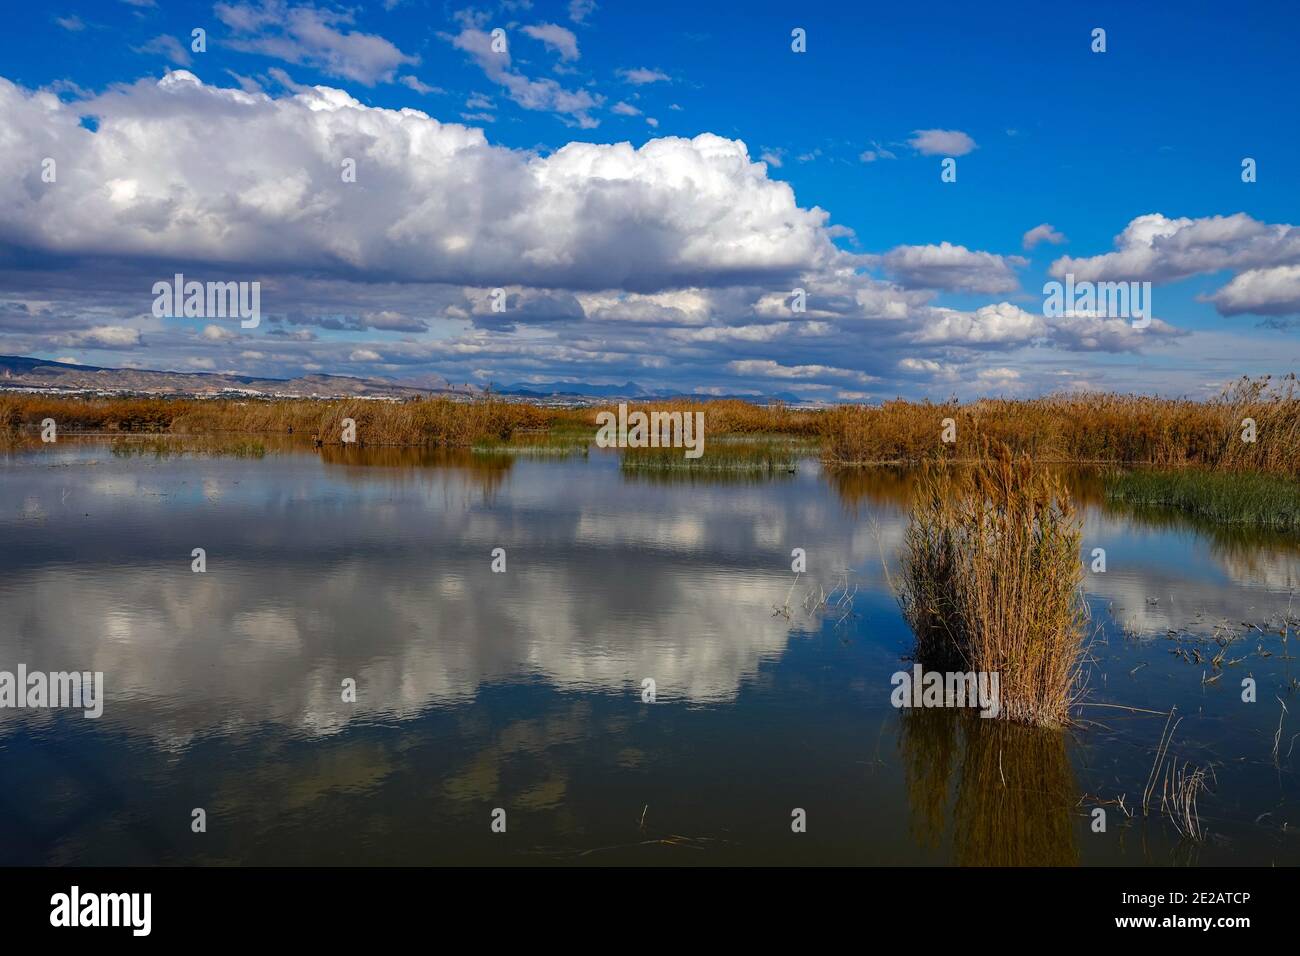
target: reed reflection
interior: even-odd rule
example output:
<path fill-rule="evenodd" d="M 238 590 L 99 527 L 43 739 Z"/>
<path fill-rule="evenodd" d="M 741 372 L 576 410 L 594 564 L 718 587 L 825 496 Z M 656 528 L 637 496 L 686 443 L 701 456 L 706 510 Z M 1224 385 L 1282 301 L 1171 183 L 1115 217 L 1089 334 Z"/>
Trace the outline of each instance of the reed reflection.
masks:
<path fill-rule="evenodd" d="M 933 849 L 940 847 L 950 832 L 955 863 L 970 866 L 1076 866 L 1080 853 L 1075 839 L 1074 814 L 1080 795 L 1069 760 L 1065 736 L 1058 731 L 1027 728 L 945 710 L 914 709 L 900 712 L 898 744 L 909 796 L 911 833 L 920 846 Z"/>

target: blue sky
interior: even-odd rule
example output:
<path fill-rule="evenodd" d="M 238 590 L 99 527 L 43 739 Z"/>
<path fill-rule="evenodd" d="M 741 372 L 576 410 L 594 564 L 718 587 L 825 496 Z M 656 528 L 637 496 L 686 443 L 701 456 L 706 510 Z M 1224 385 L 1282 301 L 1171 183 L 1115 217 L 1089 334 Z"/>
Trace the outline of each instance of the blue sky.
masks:
<path fill-rule="evenodd" d="M 724 393 L 787 393 L 822 401 L 1100 389 L 1204 395 L 1241 374 L 1283 373 L 1300 367 L 1299 133 L 1293 116 L 1296 12 L 1291 4 L 913 4 L 884 9 L 844 4 L 511 2 L 474 6 L 413 0 L 353 7 L 287 0 L 199 3 L 102 0 L 46 4 L 0 35 L 0 104 L 11 135 L 0 138 L 6 222 L 0 221 L 0 351 L 97 364 L 287 376 L 318 372 L 474 382 L 637 381 L 648 387 Z M 261 282 L 262 325 L 152 316 L 150 286 L 180 270 L 200 280 Z M 1117 316 L 1045 317 L 1042 284 L 1067 272 L 1095 280 L 1152 280 L 1154 322 L 1145 329 Z M 329 174 L 351 152 L 359 156 L 356 184 Z M 788 308 L 793 288 L 807 289 L 807 312 Z M 807 52 L 791 51 L 792 29 L 806 30 Z M 1242 182 L 1243 158 L 1256 160 L 1256 182 Z M 505 290 L 506 312 L 491 311 L 492 289 Z M 53 157 L 62 175 L 43 181 L 42 162 Z M 956 160 L 956 182 L 941 181 L 943 160 Z M 206 30 L 206 51 L 191 50 L 193 29 Z M 1106 52 L 1092 52 L 1094 28 L 1105 29 Z M 493 29 L 504 30 L 505 53 L 488 47 Z"/>

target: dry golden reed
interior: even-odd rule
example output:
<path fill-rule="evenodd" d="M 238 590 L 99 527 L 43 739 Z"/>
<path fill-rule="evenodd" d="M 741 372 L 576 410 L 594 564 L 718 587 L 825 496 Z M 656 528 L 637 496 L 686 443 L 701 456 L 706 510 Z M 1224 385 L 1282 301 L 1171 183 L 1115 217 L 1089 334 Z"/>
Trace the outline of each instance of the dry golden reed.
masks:
<path fill-rule="evenodd" d="M 1059 725 L 1068 721 L 1070 707 L 1079 692 L 1087 613 L 1082 594 L 1081 527 L 1068 491 L 1056 475 L 1027 456 L 1015 457 L 1004 444 L 967 467 L 931 465 L 918 485 L 905 538 L 900 605 L 915 635 L 915 658 L 926 670 L 998 673 L 1002 718 L 1034 725 Z"/>
<path fill-rule="evenodd" d="M 69 398 L 45 396 L 16 395 L 0 397 L 0 431 L 11 434 L 36 428 L 45 417 L 55 419 L 61 432 L 166 433 L 182 435 L 208 435 L 224 433 L 265 434 L 293 434 L 317 438 L 325 445 L 342 441 L 344 418 L 356 421 L 358 443 L 366 445 L 469 446 L 477 442 L 509 439 L 517 430 L 548 426 L 550 417 L 546 410 L 535 406 L 490 399 L 459 401 L 441 397 L 402 402 L 363 399 L 323 400 L 286 399 L 241 401 L 182 399 Z"/>
<path fill-rule="evenodd" d="M 672 400 L 630 401 L 626 403 L 630 409 L 651 413 L 655 411 L 692 413 L 703 412 L 705 416 L 705 432 L 710 435 L 787 435 L 812 439 L 821 438 L 826 412 L 822 409 L 792 409 L 780 402 L 764 405 L 759 405 L 736 399 L 697 400 L 673 399 Z M 618 412 L 616 403 L 597 406 L 553 410 L 556 420 L 595 429 L 597 416 L 601 412 Z"/>
<path fill-rule="evenodd" d="M 986 443 L 1005 443 L 1012 451 L 1048 461 L 1146 464 L 1165 467 L 1198 466 L 1229 471 L 1253 471 L 1300 478 L 1300 389 L 1293 374 L 1279 381 L 1243 379 L 1209 402 L 1102 393 L 1068 396 L 1049 396 L 1032 400 L 982 399 L 968 404 L 894 401 L 877 406 L 841 406 L 825 412 L 822 428 L 824 461 L 846 464 L 972 459 Z M 944 418 L 951 418 L 956 426 L 956 442 L 940 441 Z M 1245 419 L 1254 421 L 1255 441 L 1243 441 Z"/>
<path fill-rule="evenodd" d="M 999 443 L 1043 461 L 1192 466 L 1235 472 L 1252 471 L 1300 479 L 1300 389 L 1293 374 L 1279 381 L 1242 379 L 1217 398 L 1205 402 L 1104 393 L 1024 399 L 983 399 L 968 403 L 893 400 L 876 406 L 857 405 L 820 409 L 791 408 L 781 404 L 759 405 L 735 399 L 707 400 L 679 399 L 628 403 L 641 411 L 703 412 L 708 437 L 784 435 L 819 443 L 824 462 L 839 465 L 972 460 L 987 443 Z M 373 400 L 90 398 L 0 393 L 0 437 L 37 427 L 44 417 L 55 418 L 62 431 L 213 433 L 228 432 L 317 434 L 326 442 L 337 441 L 343 417 L 357 420 L 360 440 L 369 444 L 458 445 L 497 441 L 526 429 L 595 435 L 597 413 L 614 407 L 554 408 L 490 398 L 463 402 L 439 397 L 403 402 Z M 949 444 L 939 440 L 946 417 L 954 421 L 957 441 Z M 1244 418 L 1255 422 L 1255 442 L 1242 441 Z"/>

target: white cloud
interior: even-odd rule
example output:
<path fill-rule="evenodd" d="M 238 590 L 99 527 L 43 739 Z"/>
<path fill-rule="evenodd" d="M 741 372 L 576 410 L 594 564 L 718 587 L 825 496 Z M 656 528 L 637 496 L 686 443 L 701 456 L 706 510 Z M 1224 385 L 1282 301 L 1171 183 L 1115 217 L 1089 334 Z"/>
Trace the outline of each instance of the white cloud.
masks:
<path fill-rule="evenodd" d="M 941 242 L 868 257 L 837 250 L 833 238 L 846 232 L 820 208 L 801 208 L 790 185 L 773 180 L 741 141 L 711 135 L 653 138 L 641 146 L 574 142 L 549 152 L 495 147 L 481 130 L 439 121 L 418 110 L 369 108 L 340 90 L 296 84 L 280 70 L 287 94 L 217 88 L 181 71 L 71 103 L 0 80 L 0 124 L 12 148 L 0 152 L 0 243 L 69 264 L 58 285 L 32 272 L 0 292 L 0 342 L 13 354 L 60 354 L 56 349 L 137 347 L 141 332 L 126 326 L 149 308 L 151 284 L 182 261 L 187 277 L 202 280 L 262 279 L 263 328 L 252 338 L 221 322 L 199 333 L 183 322 L 148 325 L 148 367 L 185 368 L 196 349 L 218 369 L 256 361 L 259 373 L 284 375 L 353 365 L 466 382 L 476 368 L 495 381 L 630 380 L 731 394 L 788 389 L 828 396 L 883 378 L 969 393 L 1009 387 L 1010 377 L 987 372 L 988 355 L 1022 374 L 1017 388 L 1056 387 L 1045 367 L 1080 350 L 1136 351 L 1180 334 L 1157 319 L 1146 330 L 1092 316 L 1048 321 L 1005 302 L 959 310 L 934 307 L 939 290 L 1014 291 L 1021 260 Z M 58 189 L 31 189 L 30 155 L 61 155 Z M 508 291 L 508 312 L 492 313 L 487 294 L 497 285 Z M 341 156 L 357 159 L 358 184 L 341 182 Z M 791 289 L 808 290 L 807 313 L 790 312 Z M 99 117 L 98 133 L 78 123 L 87 113 Z M 893 282 L 870 276 L 871 267 L 886 268 Z"/>
<path fill-rule="evenodd" d="M 937 381 L 950 381 L 957 378 L 957 370 L 936 360 L 911 357 L 905 357 L 897 363 L 897 369 L 905 374 L 925 377 Z"/>
<path fill-rule="evenodd" d="M 201 334 L 202 338 L 215 342 L 228 342 L 238 340 L 240 335 L 228 328 L 210 324 L 205 326 Z"/>
<path fill-rule="evenodd" d="M 1018 256 L 1004 256 L 982 251 L 975 251 L 945 241 L 937 245 L 901 246 L 889 251 L 880 260 L 888 273 L 908 288 L 922 288 L 995 294 L 1016 291 L 1019 287 L 1019 282 L 1013 270 L 1026 264 L 1027 260 Z"/>
<path fill-rule="evenodd" d="M 671 79 L 668 75 L 656 69 L 642 68 L 618 70 L 619 75 L 628 83 L 635 85 L 645 85 L 660 82 L 666 82 Z"/>
<path fill-rule="evenodd" d="M 468 19 L 462 17 L 463 25 L 460 34 L 443 36 L 456 47 L 469 54 L 489 79 L 503 87 L 514 102 L 525 109 L 555 113 L 567 122 L 582 128 L 595 128 L 599 123 L 589 113 L 603 104 L 605 97 L 582 90 L 568 90 L 550 78 L 534 80 L 513 69 L 509 50 L 499 53 L 492 50 L 492 37 Z"/>
<path fill-rule="evenodd" d="M 112 349 L 134 348 L 142 344 L 141 334 L 138 329 L 121 326 L 99 326 L 90 329 L 68 333 L 60 337 L 60 344 L 73 347 Z"/>
<path fill-rule="evenodd" d="M 873 380 L 871 376 L 855 370 L 822 365 L 812 365 L 784 366 L 772 360 L 737 360 L 728 363 L 729 368 L 741 375 L 783 379 L 814 379 L 822 376 L 845 377 L 865 383 Z"/>
<path fill-rule="evenodd" d="M 423 95 L 445 93 L 444 89 L 426 84 L 413 75 L 408 74 L 400 77 L 398 81 L 414 91 Z"/>
<path fill-rule="evenodd" d="M 1024 250 L 1031 250 L 1041 243 L 1046 242 L 1054 245 L 1061 244 L 1067 241 L 1065 236 L 1047 223 L 1043 223 L 1027 231 L 1022 238 L 1022 242 Z"/>
<path fill-rule="evenodd" d="M 911 340 L 918 345 L 937 345 L 1003 349 L 1025 346 L 1049 346 L 1070 351 L 1097 351 L 1114 352 L 1137 351 L 1154 344 L 1167 342 L 1187 334 L 1158 319 L 1151 319 L 1150 324 L 1137 329 L 1126 319 L 1079 315 L 1050 318 L 1025 311 L 1007 301 L 980 307 L 972 312 L 943 308 L 933 308 L 924 316 Z"/>
<path fill-rule="evenodd" d="M 912 147 L 923 155 L 940 155 L 952 157 L 962 156 L 976 149 L 977 145 L 971 136 L 964 132 L 956 130 L 928 129 L 926 130 L 913 130 L 913 138 L 908 141 Z"/>
<path fill-rule="evenodd" d="M 1015 383 L 1021 378 L 1021 374 L 1018 370 L 1006 367 L 980 369 L 976 375 L 978 381 L 997 384 L 1008 384 Z"/>
<path fill-rule="evenodd" d="M 972 312 L 963 312 L 952 309 L 933 309 L 931 318 L 915 337 L 918 343 L 984 345 L 1023 344 L 1046 334 L 1047 326 L 1043 316 L 1030 314 L 1010 303 L 1003 302 L 984 306 Z"/>
<path fill-rule="evenodd" d="M 597 9 L 597 5 L 594 0 L 569 0 L 568 11 L 570 19 L 576 23 L 584 23 L 588 16 Z"/>
<path fill-rule="evenodd" d="M 1171 326 L 1159 319 L 1151 319 L 1150 324 L 1142 328 L 1135 328 L 1129 319 L 1076 315 L 1048 319 L 1048 335 L 1053 345 L 1072 351 L 1102 351 L 1115 353 L 1139 350 L 1148 345 L 1169 341 L 1188 334 Z"/>
<path fill-rule="evenodd" d="M 1170 219 L 1158 212 L 1134 218 L 1116 239 L 1116 251 L 1088 258 L 1061 257 L 1051 265 L 1051 275 L 1061 278 L 1071 272 L 1077 281 L 1121 280 L 1167 282 L 1202 273 L 1300 263 L 1300 229 L 1291 225 L 1262 223 L 1244 213 L 1195 219 L 1187 218 Z"/>
<path fill-rule="evenodd" d="M 762 164 L 751 161 L 743 142 L 710 135 L 653 139 L 643 145 L 571 143 L 545 157 L 489 145 L 481 130 L 441 123 L 417 111 L 367 108 L 339 90 L 319 87 L 279 98 L 212 87 L 183 71 L 113 90 L 89 103 L 64 104 L 49 94 L 29 93 L 0 78 L 0 121 L 13 147 L 0 154 L 0 238 L 56 252 L 188 258 L 250 269 L 321 270 L 353 275 L 375 270 L 406 280 L 590 288 L 619 284 L 632 292 L 766 275 L 783 282 L 796 271 L 821 266 L 840 255 L 828 238 L 824 211 L 799 208 L 790 185 L 768 179 Z M 29 155 L 71 156 L 59 167 L 60 189 L 33 190 L 24 186 Z M 365 190 L 340 181 L 340 156 L 354 157 Z M 80 127 L 79 117 L 89 110 L 100 118 L 98 133 Z"/>
<path fill-rule="evenodd" d="M 1246 313 L 1275 316 L 1300 314 L 1300 264 L 1249 270 L 1239 274 L 1209 298 L 1223 315 L 1234 315 Z"/>
<path fill-rule="evenodd" d="M 315 67 L 330 75 L 353 80 L 371 86 L 379 82 L 391 82 L 400 66 L 419 64 L 419 57 L 403 53 L 396 45 L 381 36 L 340 29 L 354 20 L 351 13 L 317 8 L 310 4 L 292 5 L 283 0 L 262 0 L 262 2 L 216 3 L 213 9 L 215 14 L 234 34 L 227 44 L 234 49 Z"/>
<path fill-rule="evenodd" d="M 549 49 L 559 54 L 562 60 L 567 61 L 578 60 L 580 55 L 576 36 L 573 32 L 561 26 L 551 23 L 542 23 L 523 27 L 523 33 L 541 42 Z"/>

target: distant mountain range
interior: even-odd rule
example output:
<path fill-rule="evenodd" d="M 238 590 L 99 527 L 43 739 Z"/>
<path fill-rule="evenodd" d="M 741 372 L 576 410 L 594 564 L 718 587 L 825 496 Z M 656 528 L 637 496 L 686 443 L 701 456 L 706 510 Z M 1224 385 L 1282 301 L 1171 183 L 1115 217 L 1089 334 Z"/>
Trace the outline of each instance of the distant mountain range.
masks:
<path fill-rule="evenodd" d="M 424 387 L 381 378 L 366 378 L 320 374 L 287 379 L 264 378 L 226 373 L 187 372 L 99 367 L 20 356 L 0 356 L 0 390 L 192 397 L 271 397 L 326 398 L 361 397 L 397 399 L 427 395 L 470 397 L 485 395 L 486 389 L 471 385 L 438 387 Z M 698 397 L 677 391 L 649 390 L 631 381 L 618 386 L 575 382 L 551 382 L 547 383 L 522 383 L 492 388 L 492 393 L 522 399 L 580 403 L 618 399 L 664 399 L 678 397 Z M 801 402 L 797 395 L 779 393 L 766 396 L 707 396 L 711 398 L 738 397 L 753 401 L 779 400 L 794 403 Z"/>
<path fill-rule="evenodd" d="M 72 393 L 123 394 L 204 397 L 239 396 L 342 398 L 348 397 L 400 398 L 440 393 L 467 395 L 480 393 L 473 388 L 443 389 L 415 387 L 383 379 L 370 379 L 331 375 L 312 375 L 290 379 L 278 379 L 222 373 L 201 373 L 96 367 L 27 357 L 0 356 L 0 389 Z"/>

